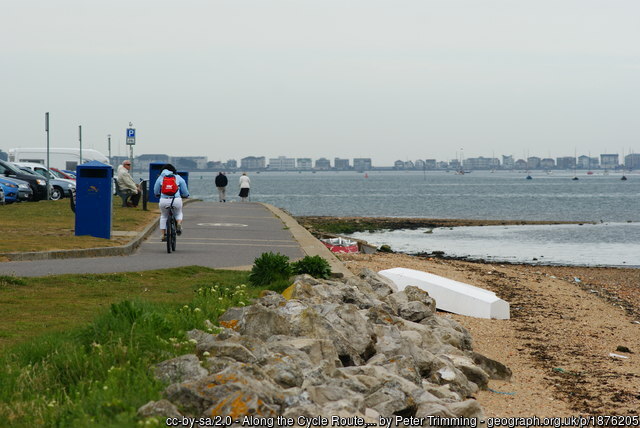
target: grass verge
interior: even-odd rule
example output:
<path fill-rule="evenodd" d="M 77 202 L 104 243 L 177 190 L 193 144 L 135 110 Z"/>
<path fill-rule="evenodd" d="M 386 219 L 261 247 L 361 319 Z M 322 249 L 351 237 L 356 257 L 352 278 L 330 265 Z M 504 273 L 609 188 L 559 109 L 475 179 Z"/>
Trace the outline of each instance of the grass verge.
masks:
<path fill-rule="evenodd" d="M 215 270 L 201 267 L 186 267 L 175 269 L 108 275 L 69 275 L 40 278 L 0 277 L 0 309 L 4 348 L 0 354 L 0 415 L 4 426 L 76 426 L 125 427 L 138 425 L 136 409 L 150 400 L 158 400 L 165 386 L 154 378 L 151 369 L 156 362 L 194 351 L 194 344 L 186 340 L 185 332 L 194 328 L 206 330 L 205 319 L 216 323 L 218 316 L 231 306 L 244 306 L 263 289 L 244 287 L 248 279 L 248 272 Z M 14 335 L 14 328 L 21 330 Z"/>
<path fill-rule="evenodd" d="M 58 250 L 116 246 L 126 244 L 132 238 L 128 236 L 115 236 L 110 240 L 86 236 L 75 236 L 75 216 L 70 207 L 69 198 L 56 201 L 45 201 L 16 203 L 0 207 L 2 214 L 2 221 L 0 225 L 0 235 L 4 237 L 0 242 L 0 253 Z M 158 215 L 157 204 L 149 204 L 149 211 L 121 207 L 121 202 L 119 198 L 113 200 L 112 225 L 112 231 L 141 231 Z"/>

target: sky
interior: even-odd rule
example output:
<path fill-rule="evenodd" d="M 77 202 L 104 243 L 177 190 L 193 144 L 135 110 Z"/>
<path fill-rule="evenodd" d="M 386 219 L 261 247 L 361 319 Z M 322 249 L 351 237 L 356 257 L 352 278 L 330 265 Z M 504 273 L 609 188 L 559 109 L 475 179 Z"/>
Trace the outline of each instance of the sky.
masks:
<path fill-rule="evenodd" d="M 371 157 L 375 166 L 391 165 L 395 160 L 438 159 L 501 155 L 553 157 L 587 154 L 640 152 L 640 2 L 636 0 L 239 0 L 55 0 L 3 1 L 0 8 L 0 150 L 18 147 L 46 147 L 45 112 L 50 112 L 50 147 L 79 147 L 79 129 L 82 125 L 82 145 L 108 154 L 107 135 L 111 135 L 112 155 L 126 155 L 126 127 L 133 122 L 137 136 L 134 154 L 165 153 L 174 156 L 206 156 L 211 160 L 241 159 L 246 156 L 333 158 Z"/>

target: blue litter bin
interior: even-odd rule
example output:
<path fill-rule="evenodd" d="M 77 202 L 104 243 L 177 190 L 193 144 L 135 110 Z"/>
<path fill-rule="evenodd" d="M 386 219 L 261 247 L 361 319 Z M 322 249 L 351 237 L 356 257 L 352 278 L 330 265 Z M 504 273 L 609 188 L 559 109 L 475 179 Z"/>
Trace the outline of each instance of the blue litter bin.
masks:
<path fill-rule="evenodd" d="M 177 171 L 177 175 L 181 176 L 185 181 L 187 185 L 187 189 L 188 188 L 189 180 L 189 172 L 187 171 Z"/>
<path fill-rule="evenodd" d="M 153 189 L 156 182 L 162 171 L 162 167 L 167 163 L 159 163 L 155 162 L 149 164 L 149 176 L 148 189 L 149 189 L 148 196 L 148 201 L 151 202 L 155 202 L 155 203 L 159 202 L 159 198 L 155 196 Z"/>
<path fill-rule="evenodd" d="M 94 161 L 77 166 L 75 219 L 75 236 L 87 235 L 107 239 L 111 239 L 112 220 L 113 168 L 109 165 Z"/>

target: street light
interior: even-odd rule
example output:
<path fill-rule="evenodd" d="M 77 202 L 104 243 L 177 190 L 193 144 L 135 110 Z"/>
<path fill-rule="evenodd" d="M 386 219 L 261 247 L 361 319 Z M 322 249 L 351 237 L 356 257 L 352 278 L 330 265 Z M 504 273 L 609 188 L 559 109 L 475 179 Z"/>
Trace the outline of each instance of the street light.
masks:
<path fill-rule="evenodd" d="M 112 165 L 111 146 L 111 134 L 109 134 L 107 135 L 108 139 L 108 152 L 109 164 Z"/>

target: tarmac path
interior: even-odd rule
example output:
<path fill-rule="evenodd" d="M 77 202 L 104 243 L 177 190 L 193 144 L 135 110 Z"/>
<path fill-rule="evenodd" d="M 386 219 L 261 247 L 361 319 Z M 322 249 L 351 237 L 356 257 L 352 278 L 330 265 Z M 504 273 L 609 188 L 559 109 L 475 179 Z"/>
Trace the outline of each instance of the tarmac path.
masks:
<path fill-rule="evenodd" d="M 304 257 L 303 243 L 295 237 L 291 230 L 296 225 L 287 224 L 265 205 L 258 203 L 219 203 L 199 201 L 186 205 L 184 209 L 184 223 L 182 236 L 178 237 L 176 252 L 168 254 L 166 250 L 166 243 L 160 241 L 160 232 L 157 228 L 135 252 L 128 256 L 118 256 L 5 262 L 0 264 L 0 275 L 39 276 L 70 273 L 106 273 L 132 271 L 139 271 L 195 265 L 217 268 L 250 269 L 255 259 L 265 252 L 278 252 L 287 256 L 293 260 Z"/>

